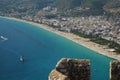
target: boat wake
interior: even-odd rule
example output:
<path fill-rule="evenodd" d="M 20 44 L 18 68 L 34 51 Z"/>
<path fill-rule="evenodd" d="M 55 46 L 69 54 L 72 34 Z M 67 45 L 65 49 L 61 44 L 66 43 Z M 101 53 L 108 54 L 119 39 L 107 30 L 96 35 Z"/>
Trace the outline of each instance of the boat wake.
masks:
<path fill-rule="evenodd" d="M 5 41 L 9 39 L 3 36 L 0 36 L 1 41 Z"/>

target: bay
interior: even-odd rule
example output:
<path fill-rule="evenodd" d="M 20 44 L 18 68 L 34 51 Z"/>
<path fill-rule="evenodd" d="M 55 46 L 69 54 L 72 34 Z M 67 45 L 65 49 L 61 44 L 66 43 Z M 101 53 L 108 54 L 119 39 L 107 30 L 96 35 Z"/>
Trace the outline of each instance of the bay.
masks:
<path fill-rule="evenodd" d="M 93 51 L 65 38 L 43 29 L 30 24 L 13 20 L 6 19 L 4 18 L 0 18 L 0 36 L 2 36 L 8 39 L 9 40 L 5 40 L 5 41 L 0 38 L 0 80 L 48 80 L 48 78 L 49 74 L 59 60 L 64 57 L 67 58 L 86 59 L 90 59 L 91 63 L 91 80 L 109 80 L 109 62 L 114 59 L 112 59 L 105 56 L 101 55 L 96 52 Z M 24 55 L 25 59 L 25 62 L 23 63 L 19 61 L 19 59 L 21 55 Z"/>

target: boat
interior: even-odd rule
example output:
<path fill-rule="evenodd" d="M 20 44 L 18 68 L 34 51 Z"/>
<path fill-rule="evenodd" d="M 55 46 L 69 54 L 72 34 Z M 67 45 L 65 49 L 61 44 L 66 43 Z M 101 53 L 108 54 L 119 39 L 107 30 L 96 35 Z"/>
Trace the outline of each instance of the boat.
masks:
<path fill-rule="evenodd" d="M 24 56 L 20 56 L 20 61 L 23 62 L 24 62 Z"/>
<path fill-rule="evenodd" d="M 9 39 L 3 36 L 0 36 L 0 38 L 4 41 L 8 40 Z"/>

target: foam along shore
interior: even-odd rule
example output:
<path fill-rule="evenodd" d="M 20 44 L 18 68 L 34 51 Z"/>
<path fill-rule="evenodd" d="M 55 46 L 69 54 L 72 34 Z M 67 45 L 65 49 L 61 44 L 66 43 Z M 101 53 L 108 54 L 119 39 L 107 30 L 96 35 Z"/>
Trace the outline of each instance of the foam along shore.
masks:
<path fill-rule="evenodd" d="M 120 55 L 119 55 L 114 52 L 113 53 L 113 48 L 111 52 L 111 49 L 107 49 L 104 47 L 107 47 L 93 42 L 92 42 L 87 38 L 80 37 L 72 33 L 63 32 L 56 30 L 53 28 L 47 25 L 41 24 L 40 24 L 33 22 L 28 21 L 15 18 L 9 17 L 3 17 L 5 18 L 14 20 L 24 22 L 29 24 L 34 25 L 41 28 L 54 33 L 61 36 L 73 41 L 74 42 L 75 42 L 81 45 L 94 51 L 105 56 L 116 59 L 120 61 Z"/>

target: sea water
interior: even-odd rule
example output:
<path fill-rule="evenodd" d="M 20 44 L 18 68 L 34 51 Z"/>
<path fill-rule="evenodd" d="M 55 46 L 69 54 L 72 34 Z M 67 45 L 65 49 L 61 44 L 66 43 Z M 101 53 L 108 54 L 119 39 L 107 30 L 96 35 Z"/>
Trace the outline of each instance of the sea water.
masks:
<path fill-rule="evenodd" d="M 64 57 L 67 58 L 86 59 L 90 59 L 91 63 L 91 80 L 109 80 L 109 62 L 114 59 L 112 59 L 99 54 L 98 53 L 91 50 L 75 43 L 65 38 L 50 32 L 40 28 L 33 25 L 22 22 L 14 21 L 16 20 L 11 20 L 3 18 L 0 18 L 0 36 L 2 36 L 5 38 L 7 38 L 7 40 L 2 40 L 4 39 L 0 38 L 0 80 L 48 80 L 49 73 L 50 73 L 52 69 L 54 69 L 56 64 L 60 59 Z M 19 58 L 20 58 L 21 55 L 24 55 L 25 60 L 24 62 L 20 62 Z"/>

